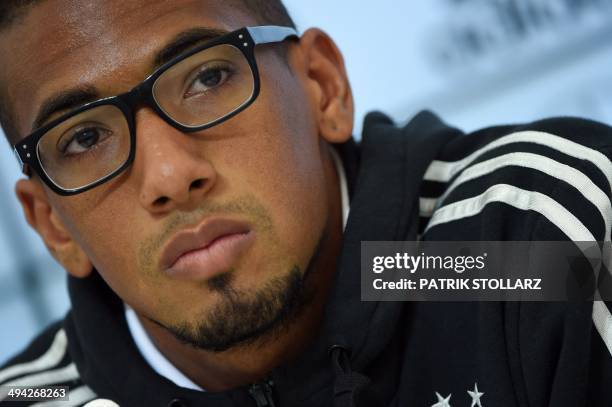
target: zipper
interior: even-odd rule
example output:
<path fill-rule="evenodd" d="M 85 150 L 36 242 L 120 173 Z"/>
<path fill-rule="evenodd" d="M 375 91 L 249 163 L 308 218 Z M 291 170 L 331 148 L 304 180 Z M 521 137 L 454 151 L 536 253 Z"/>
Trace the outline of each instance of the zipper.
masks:
<path fill-rule="evenodd" d="M 273 396 L 273 386 L 274 384 L 272 380 L 264 380 L 257 383 L 252 384 L 249 388 L 249 392 L 251 396 L 255 401 L 258 407 L 276 407 Z"/>

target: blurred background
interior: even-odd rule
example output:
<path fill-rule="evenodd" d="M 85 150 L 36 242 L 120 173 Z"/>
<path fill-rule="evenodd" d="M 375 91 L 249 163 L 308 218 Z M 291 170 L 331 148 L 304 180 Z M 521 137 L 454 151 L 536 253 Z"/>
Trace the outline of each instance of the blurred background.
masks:
<path fill-rule="evenodd" d="M 344 54 L 356 102 L 355 134 L 358 138 L 364 113 L 374 109 L 385 111 L 401 124 L 423 108 L 431 109 L 449 123 L 468 131 L 488 125 L 530 121 L 547 116 L 574 115 L 591 118 L 612 124 L 612 0 L 426 0 L 419 1 L 375 0 L 284 0 L 300 31 L 314 25 L 323 28 L 335 39 Z M 64 315 L 69 306 L 65 286 L 65 273 L 49 256 L 39 238 L 27 227 L 13 191 L 13 185 L 20 176 L 16 161 L 6 143 L 0 142 L 0 192 L 4 198 L 0 202 L 0 363 L 19 350 L 46 324 Z"/>

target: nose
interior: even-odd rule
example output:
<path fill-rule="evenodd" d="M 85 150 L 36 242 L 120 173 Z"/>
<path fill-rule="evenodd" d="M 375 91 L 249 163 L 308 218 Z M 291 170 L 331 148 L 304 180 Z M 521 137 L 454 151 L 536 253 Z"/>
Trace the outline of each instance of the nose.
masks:
<path fill-rule="evenodd" d="M 201 141 L 196 140 L 196 136 L 187 135 L 174 128 L 149 109 L 143 108 L 136 113 L 136 154 L 132 171 L 136 171 L 139 175 L 139 200 L 141 205 L 151 213 L 160 214 L 179 208 L 186 209 L 193 207 L 213 188 L 216 178 L 216 172 L 211 162 L 204 158 L 201 149 Z"/>

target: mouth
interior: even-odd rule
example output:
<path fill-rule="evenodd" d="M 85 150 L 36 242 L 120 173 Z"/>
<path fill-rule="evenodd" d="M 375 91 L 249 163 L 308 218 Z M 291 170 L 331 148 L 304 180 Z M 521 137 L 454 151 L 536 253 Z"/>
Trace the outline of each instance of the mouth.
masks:
<path fill-rule="evenodd" d="M 241 256 L 252 244 L 254 239 L 254 233 L 246 222 L 216 218 L 205 220 L 194 229 L 181 231 L 168 242 L 162 252 L 161 263 L 162 269 L 169 277 L 191 280 L 204 280 L 221 273 L 226 272 L 234 267 Z"/>

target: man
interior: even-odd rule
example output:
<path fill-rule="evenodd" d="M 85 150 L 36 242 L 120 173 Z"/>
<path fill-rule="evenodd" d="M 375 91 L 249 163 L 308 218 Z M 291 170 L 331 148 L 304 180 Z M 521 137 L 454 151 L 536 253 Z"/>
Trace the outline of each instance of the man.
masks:
<path fill-rule="evenodd" d="M 580 119 L 552 119 L 527 125 L 490 128 L 465 137 L 425 111 L 400 130 L 381 114 L 369 114 L 360 146 L 352 141 L 353 100 L 342 58 L 333 41 L 320 30 L 309 29 L 298 37 L 290 18 L 279 1 L 252 0 L 108 1 L 42 0 L 4 2 L 0 5 L 1 123 L 28 176 L 15 186 L 28 221 L 68 273 L 72 309 L 65 319 L 49 327 L 0 371 L 3 388 L 66 385 L 71 400 L 48 405 L 191 406 L 421 406 L 610 405 L 610 318 L 605 303 L 437 303 L 361 302 L 358 276 L 361 240 L 609 240 L 612 128 Z M 470 167 L 516 152 L 519 159 L 470 179 L 460 178 Z"/>

